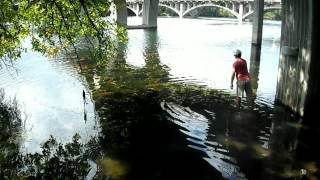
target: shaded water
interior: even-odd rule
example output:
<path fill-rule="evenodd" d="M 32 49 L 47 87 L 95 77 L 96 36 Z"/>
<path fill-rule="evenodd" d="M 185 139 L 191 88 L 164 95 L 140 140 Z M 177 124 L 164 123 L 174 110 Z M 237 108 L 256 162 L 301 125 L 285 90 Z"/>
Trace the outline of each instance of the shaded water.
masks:
<path fill-rule="evenodd" d="M 2 153 L 0 157 L 14 164 L 18 161 L 19 167 L 1 165 L 2 175 L 7 177 L 30 176 L 47 179 L 53 176 L 63 179 L 67 177 L 74 179 L 99 179 L 104 178 L 121 179 L 274 179 L 300 177 L 300 166 L 296 167 L 295 152 L 298 133 L 301 126 L 296 118 L 273 104 L 275 94 L 277 69 L 279 54 L 280 24 L 276 22 L 265 23 L 261 59 L 261 63 L 251 63 L 250 69 L 254 72 L 254 87 L 257 95 L 255 111 L 248 109 L 244 103 L 243 109 L 237 110 L 234 106 L 234 92 L 228 90 L 233 49 L 240 48 L 243 52 L 243 56 L 249 61 L 251 33 L 251 24 L 239 25 L 231 21 L 181 19 L 170 19 L 160 18 L 158 30 L 130 30 L 128 33 L 129 43 L 122 45 L 123 52 L 119 52 L 117 59 L 111 60 L 106 67 L 97 67 L 95 63 L 89 60 L 82 62 L 85 68 L 80 71 L 74 63 L 61 59 L 47 59 L 35 53 L 24 54 L 20 61 L 15 63 L 13 69 L 1 70 L 0 81 L 6 95 L 10 97 L 16 96 L 22 112 L 26 113 L 25 121 L 19 135 L 9 133 L 2 144 L 19 136 L 18 148 L 10 151 L 19 151 L 11 156 Z M 141 20 L 133 18 L 129 22 L 133 24 Z M 76 136 L 71 140 L 76 132 L 82 137 Z M 33 155 L 34 151 L 43 153 Z M 86 95 L 83 100 L 83 89 Z M 5 146 L 0 147 L 8 151 Z"/>

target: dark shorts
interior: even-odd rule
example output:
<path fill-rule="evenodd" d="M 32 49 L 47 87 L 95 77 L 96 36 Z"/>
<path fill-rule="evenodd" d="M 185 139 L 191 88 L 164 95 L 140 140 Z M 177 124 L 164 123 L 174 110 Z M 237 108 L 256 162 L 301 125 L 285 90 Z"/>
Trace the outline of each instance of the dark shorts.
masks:
<path fill-rule="evenodd" d="M 236 93 L 238 97 L 244 97 L 244 91 L 245 93 L 247 98 L 251 98 L 253 94 L 251 85 L 251 81 L 249 80 L 238 80 L 237 83 L 237 88 Z"/>

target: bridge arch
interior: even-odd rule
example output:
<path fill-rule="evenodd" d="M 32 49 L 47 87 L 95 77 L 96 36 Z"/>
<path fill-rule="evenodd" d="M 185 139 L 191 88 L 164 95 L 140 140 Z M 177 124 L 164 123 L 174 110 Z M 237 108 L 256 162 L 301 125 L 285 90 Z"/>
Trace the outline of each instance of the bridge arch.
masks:
<path fill-rule="evenodd" d="M 165 4 L 159 3 L 159 6 L 167 8 L 173 11 L 179 16 L 180 16 L 180 12 L 176 9 L 170 6 Z"/>
<path fill-rule="evenodd" d="M 180 15 L 180 14 L 178 10 L 172 7 L 170 7 L 170 6 L 165 4 L 159 3 L 158 7 L 159 6 L 164 7 L 169 9 L 176 13 L 179 17 Z M 138 14 L 139 16 L 142 15 L 143 9 L 141 9 Z"/>
<path fill-rule="evenodd" d="M 136 16 L 138 16 L 137 12 L 138 13 L 136 10 L 129 6 L 127 6 L 127 10 L 128 9 L 133 12 Z"/>
<path fill-rule="evenodd" d="M 277 6 L 273 7 L 268 7 L 264 8 L 264 12 L 270 10 L 281 10 L 281 7 L 280 6 Z M 254 11 L 251 11 L 245 14 L 244 15 L 242 18 L 243 20 L 247 18 L 252 15 L 253 15 Z"/>
<path fill-rule="evenodd" d="M 210 3 L 206 4 L 203 4 L 195 6 L 185 11 L 182 15 L 183 18 L 185 15 L 198 8 L 205 7 L 216 7 L 221 8 L 229 12 L 237 18 L 238 18 L 239 14 L 236 12 L 226 7 L 220 5 Z"/>

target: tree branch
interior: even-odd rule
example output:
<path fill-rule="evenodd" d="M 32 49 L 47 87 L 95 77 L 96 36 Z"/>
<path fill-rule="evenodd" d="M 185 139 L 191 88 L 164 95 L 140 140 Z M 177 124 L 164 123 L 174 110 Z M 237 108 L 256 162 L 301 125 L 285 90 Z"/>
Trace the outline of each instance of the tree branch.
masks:
<path fill-rule="evenodd" d="M 87 8 L 85 4 L 84 5 L 84 0 L 79 0 L 80 3 L 84 10 L 86 15 L 89 20 L 90 23 L 96 31 L 97 32 L 97 36 L 99 40 L 100 43 L 102 43 L 101 35 L 99 30 L 95 24 L 92 20 L 90 16 Z"/>

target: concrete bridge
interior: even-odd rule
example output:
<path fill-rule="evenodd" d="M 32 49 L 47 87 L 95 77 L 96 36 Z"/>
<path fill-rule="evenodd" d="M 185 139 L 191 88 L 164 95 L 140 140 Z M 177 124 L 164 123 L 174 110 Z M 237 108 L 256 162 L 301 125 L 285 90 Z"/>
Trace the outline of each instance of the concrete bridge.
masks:
<path fill-rule="evenodd" d="M 164 7 L 169 9 L 176 13 L 180 18 L 190 15 L 200 8 L 205 7 L 215 7 L 223 9 L 233 15 L 240 23 L 244 20 L 251 16 L 255 11 L 254 4 L 255 0 L 118 0 L 117 5 L 112 8 L 111 11 L 114 17 L 118 22 L 122 24 L 127 25 L 127 9 L 129 9 L 138 16 L 142 16 L 142 24 L 139 28 L 156 27 L 157 25 L 158 6 Z M 281 0 L 263 0 L 263 9 L 258 11 L 264 11 L 272 9 L 281 9 Z"/>
<path fill-rule="evenodd" d="M 182 18 L 190 14 L 196 10 L 203 7 L 214 7 L 221 8 L 227 11 L 239 20 L 240 22 L 246 19 L 254 13 L 253 4 L 253 0 L 159 0 L 158 6 L 164 7 L 169 9 L 176 13 L 180 18 Z M 127 8 L 134 12 L 138 16 L 142 15 L 143 9 L 144 0 L 126 0 Z M 265 10 L 274 9 L 281 9 L 281 0 L 265 0 Z"/>

